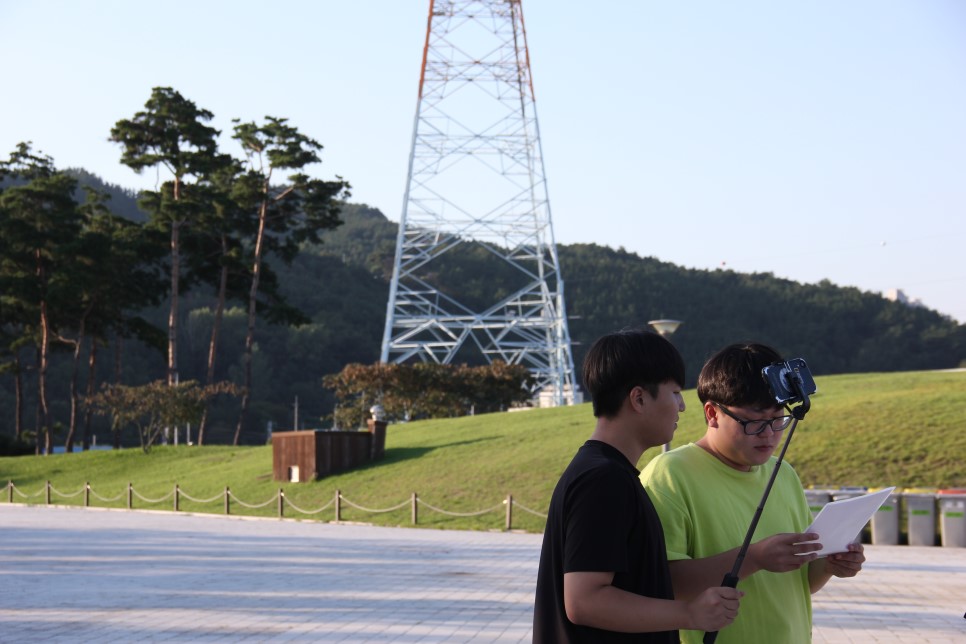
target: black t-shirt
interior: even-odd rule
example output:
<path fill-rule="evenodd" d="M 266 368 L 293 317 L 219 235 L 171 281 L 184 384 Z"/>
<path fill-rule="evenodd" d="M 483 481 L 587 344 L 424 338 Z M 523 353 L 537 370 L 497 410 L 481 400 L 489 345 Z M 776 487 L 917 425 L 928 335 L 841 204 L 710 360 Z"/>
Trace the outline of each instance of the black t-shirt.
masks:
<path fill-rule="evenodd" d="M 571 642 L 593 642 L 678 643 L 678 631 L 632 634 L 618 633 L 573 624 L 567 618 L 564 607 L 563 578 L 565 572 L 615 572 L 613 586 L 641 595 L 664 599 L 674 599 L 660 520 L 638 477 L 640 473 L 618 450 L 602 442 L 589 440 L 579 450 L 561 477 L 552 495 L 544 536 L 537 580 L 534 616 L 533 642 L 551 644 Z"/>

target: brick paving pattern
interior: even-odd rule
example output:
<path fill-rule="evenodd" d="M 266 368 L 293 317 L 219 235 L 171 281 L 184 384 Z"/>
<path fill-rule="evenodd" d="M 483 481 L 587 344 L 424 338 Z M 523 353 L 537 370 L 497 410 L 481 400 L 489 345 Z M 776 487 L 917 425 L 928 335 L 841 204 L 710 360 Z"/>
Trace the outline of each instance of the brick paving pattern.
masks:
<path fill-rule="evenodd" d="M 532 605 L 541 535 L 494 532 L 447 531 L 154 512 L 47 507 L 1 504 L 0 521 L 0 642 L 121 642 L 144 641 L 199 642 L 530 642 Z M 919 642 L 966 642 L 966 548 L 868 546 L 865 570 L 853 580 L 834 580 L 814 598 L 814 642 L 818 643 Z"/>

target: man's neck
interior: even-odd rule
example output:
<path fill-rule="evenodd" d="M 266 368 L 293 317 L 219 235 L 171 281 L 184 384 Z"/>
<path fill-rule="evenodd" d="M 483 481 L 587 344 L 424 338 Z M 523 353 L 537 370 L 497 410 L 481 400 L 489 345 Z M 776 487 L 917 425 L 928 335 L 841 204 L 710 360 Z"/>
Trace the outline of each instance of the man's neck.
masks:
<path fill-rule="evenodd" d="M 746 465 L 734 462 L 726 457 L 713 447 L 706 436 L 696 441 L 697 445 L 726 465 L 736 470 L 744 472 L 748 472 L 752 469 L 750 465 Z"/>
<path fill-rule="evenodd" d="M 633 439 L 633 435 L 629 429 L 622 427 L 620 423 L 612 420 L 602 418 L 598 420 L 594 431 L 590 437 L 591 440 L 596 440 L 607 444 L 621 452 L 635 468 L 647 446 L 638 445 Z"/>

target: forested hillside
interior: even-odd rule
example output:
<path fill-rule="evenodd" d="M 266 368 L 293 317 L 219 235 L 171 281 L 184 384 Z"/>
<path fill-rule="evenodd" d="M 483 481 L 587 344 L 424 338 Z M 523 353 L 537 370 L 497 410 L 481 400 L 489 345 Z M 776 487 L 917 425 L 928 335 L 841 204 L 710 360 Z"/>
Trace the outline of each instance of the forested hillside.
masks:
<path fill-rule="evenodd" d="M 817 284 L 801 284 L 766 273 L 745 274 L 727 270 L 686 269 L 660 260 L 593 244 L 559 245 L 558 250 L 566 287 L 566 297 L 575 362 L 578 366 L 589 344 L 599 335 L 625 327 L 645 326 L 648 320 L 666 317 L 685 321 L 672 338 L 686 358 L 689 382 L 692 386 L 703 361 L 714 351 L 729 343 L 749 338 L 770 343 L 786 354 L 805 357 L 815 373 L 828 374 L 959 367 L 966 361 L 966 327 L 937 312 L 889 301 L 878 294 L 837 286 L 826 280 Z M 344 210 L 345 225 L 327 235 L 325 245 L 312 251 L 363 267 L 386 284 L 390 278 L 397 227 L 376 210 L 351 203 Z M 442 291 L 458 292 L 462 301 L 480 303 L 504 268 L 476 247 L 447 256 L 437 282 Z M 383 318 L 384 302 L 372 314 Z"/>
<path fill-rule="evenodd" d="M 703 360 L 714 350 L 735 340 L 754 339 L 770 343 L 787 355 L 805 357 L 815 374 L 951 368 L 966 362 L 966 327 L 936 312 L 887 301 L 879 295 L 826 282 L 804 285 L 768 275 L 686 269 L 652 258 L 590 244 L 559 246 L 576 367 L 590 344 L 600 334 L 625 327 L 644 326 L 648 320 L 667 316 L 685 321 L 672 339 L 685 356 L 690 387 Z M 292 327 L 258 319 L 251 374 L 256 385 L 249 410 L 250 426 L 241 437 L 242 443 L 264 443 L 269 422 L 277 429 L 291 428 L 296 416 L 301 427 L 328 426 L 334 400 L 321 380 L 351 362 L 372 363 L 379 357 L 397 227 L 375 208 L 349 203 L 341 208 L 342 225 L 323 234 L 321 244 L 304 244 L 290 266 L 268 259 L 280 294 L 308 320 Z M 179 313 L 181 338 L 178 346 L 181 380 L 204 380 L 215 293 L 210 286 L 188 285 Z M 494 286 L 499 290 L 504 268 L 487 253 L 469 244 L 447 256 L 436 285 L 470 303 L 486 301 Z M 164 351 L 132 339 L 100 352 L 97 382 L 111 382 L 118 367 L 122 382 L 141 384 L 166 377 Z M 222 328 L 216 378 L 241 382 L 246 319 L 245 301 L 229 300 Z M 68 415 L 71 360 L 67 345 L 55 343 L 48 371 L 50 414 L 62 428 Z M 238 399 L 223 399 L 213 406 L 206 443 L 230 443 L 238 415 Z M 114 212 L 139 221 L 134 195 L 115 186 L 106 186 L 90 174 L 74 170 L 75 177 L 113 195 L 108 205 Z M 0 372 L 0 435 L 13 432 L 14 382 L 10 374 Z M 32 427 L 37 388 L 28 370 L 23 380 L 27 428 Z M 163 303 L 145 312 L 145 318 L 161 330 L 165 327 L 167 308 Z M 109 429 L 104 418 L 97 418 L 98 444 L 109 443 Z M 25 351 L 20 358 L 29 365 L 32 355 Z"/>

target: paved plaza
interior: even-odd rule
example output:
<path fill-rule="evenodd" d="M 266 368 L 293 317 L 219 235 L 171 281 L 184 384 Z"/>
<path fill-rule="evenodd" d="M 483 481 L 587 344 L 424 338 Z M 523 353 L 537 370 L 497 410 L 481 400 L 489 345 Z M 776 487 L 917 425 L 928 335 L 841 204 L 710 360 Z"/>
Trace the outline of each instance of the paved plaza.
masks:
<path fill-rule="evenodd" d="M 532 603 L 541 535 L 494 532 L 448 531 L 137 511 L 68 508 L 0 504 L 0 642 L 123 642 L 146 641 L 197 642 L 530 642 Z M 966 643 L 966 548 L 868 546 L 865 570 L 854 580 L 833 579 L 815 599 L 815 643 L 920 642 Z"/>

